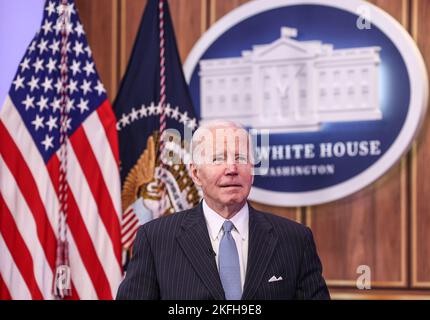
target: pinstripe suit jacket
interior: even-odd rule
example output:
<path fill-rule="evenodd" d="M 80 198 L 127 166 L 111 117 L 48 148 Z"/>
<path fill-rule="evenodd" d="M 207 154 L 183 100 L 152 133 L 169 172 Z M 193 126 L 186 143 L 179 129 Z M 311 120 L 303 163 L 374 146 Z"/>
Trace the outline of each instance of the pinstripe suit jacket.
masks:
<path fill-rule="evenodd" d="M 118 290 L 117 299 L 163 299 L 176 300 L 191 299 L 200 300 L 225 298 L 201 205 L 197 207 L 154 220 L 140 227 L 138 231 L 131 259 L 126 276 Z M 242 300 L 259 299 L 326 299 L 330 298 L 322 273 L 322 268 L 310 229 L 302 225 L 284 218 L 258 211 L 249 206 L 249 244 L 247 269 Z M 281 281 L 268 282 L 272 276 L 283 277 Z"/>

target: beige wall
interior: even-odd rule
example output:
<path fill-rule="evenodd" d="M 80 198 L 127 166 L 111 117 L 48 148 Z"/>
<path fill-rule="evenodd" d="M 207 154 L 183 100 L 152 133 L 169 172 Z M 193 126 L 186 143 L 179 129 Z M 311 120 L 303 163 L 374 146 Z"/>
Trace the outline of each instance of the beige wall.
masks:
<path fill-rule="evenodd" d="M 430 138 L 429 115 L 411 151 L 385 175 L 367 188 L 344 199 L 320 206 L 293 208 L 274 207 L 255 203 L 256 207 L 296 220 L 311 227 L 313 231 L 331 293 L 336 298 L 402 298 L 421 297 L 430 298 L 430 231 L 430 178 Z M 113 101 L 126 66 L 146 0 L 75 0 L 91 46 L 99 73 Z M 197 40 L 206 29 L 224 15 L 247 0 L 169 0 L 170 7 L 181 57 L 183 61 Z M 389 13 L 405 27 L 418 44 L 428 66 L 430 66 L 430 0 L 373 0 L 372 2 Z M 369 265 L 372 271 L 372 290 L 363 291 L 355 288 L 357 265 Z"/>

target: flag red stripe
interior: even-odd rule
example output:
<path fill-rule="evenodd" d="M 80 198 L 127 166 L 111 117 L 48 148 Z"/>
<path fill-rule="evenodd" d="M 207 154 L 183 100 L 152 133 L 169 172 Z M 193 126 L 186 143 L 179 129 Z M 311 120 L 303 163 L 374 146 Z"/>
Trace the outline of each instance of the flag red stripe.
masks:
<path fill-rule="evenodd" d="M 134 238 L 136 234 L 139 227 L 140 226 L 136 226 L 136 228 L 132 231 L 134 232 L 129 233 L 126 238 L 122 241 L 122 245 L 125 247 L 127 247 L 126 244 L 131 241 L 134 241 Z"/>
<path fill-rule="evenodd" d="M 81 215 L 75 199 L 70 187 L 68 187 L 68 217 L 67 222 L 78 250 L 80 254 L 81 258 L 90 277 L 99 299 L 112 299 L 110 285 L 104 270 L 98 257 L 92 241 Z M 50 176 L 55 188 L 56 192 L 58 192 L 58 183 L 59 167 L 60 163 L 58 158 L 55 154 L 50 160 L 47 165 Z"/>
<path fill-rule="evenodd" d="M 133 213 L 133 209 L 131 207 L 128 211 L 124 212 L 124 214 L 123 214 L 122 218 L 123 224 L 124 222 L 131 213 Z"/>
<path fill-rule="evenodd" d="M 3 279 L 0 273 L 0 300 L 12 300 L 12 298 L 6 284 Z"/>
<path fill-rule="evenodd" d="M 0 231 L 17 267 L 19 270 L 30 292 L 33 300 L 34 299 L 40 300 L 44 298 L 37 283 L 33 270 L 34 269 L 32 257 L 17 227 L 13 217 L 6 204 L 1 193 L 0 194 Z"/>
<path fill-rule="evenodd" d="M 138 224 L 139 220 L 137 219 L 133 221 L 122 233 L 124 235 L 125 235 L 134 227 Z"/>
<path fill-rule="evenodd" d="M 80 300 L 80 298 L 78 294 L 75 286 L 73 282 L 72 283 L 72 295 L 70 297 L 71 300 Z"/>
<path fill-rule="evenodd" d="M 123 216 L 122 223 L 122 230 L 134 219 L 138 219 L 134 212 L 128 212 Z M 131 214 L 132 213 L 134 214 Z"/>
<path fill-rule="evenodd" d="M 126 240 L 122 242 L 122 243 L 125 248 L 129 248 L 133 243 L 135 239 L 135 238 L 138 228 L 136 228 L 136 230 L 132 233 L 130 235 Z"/>
<path fill-rule="evenodd" d="M 65 298 L 67 299 L 64 300 L 78 300 L 80 299 L 75 286 L 72 280 L 71 282 L 71 295 Z"/>
<path fill-rule="evenodd" d="M 138 227 L 131 233 L 130 234 L 123 242 L 122 241 L 123 245 L 124 245 L 130 241 L 130 240 L 134 238 L 136 234 L 139 227 Z"/>
<path fill-rule="evenodd" d="M 82 127 L 80 127 L 75 132 L 70 139 L 72 145 L 83 172 L 90 188 L 97 205 L 100 217 L 103 222 L 108 233 L 111 239 L 114 250 L 118 263 L 121 267 L 121 253 L 120 230 L 120 226 L 112 199 L 109 192 L 100 169 L 96 158 L 88 140 Z"/>
<path fill-rule="evenodd" d="M 37 226 L 37 232 L 39 240 L 44 250 L 48 262 L 52 270 L 54 270 L 57 239 L 49 221 L 45 207 L 39 193 L 36 182 L 30 170 L 11 136 L 1 121 L 0 122 L 0 137 L 2 137 L 0 153 L 16 181 L 20 190 L 32 213 Z"/>
<path fill-rule="evenodd" d="M 115 115 L 112 110 L 112 107 L 107 99 L 97 110 L 98 115 L 102 124 L 113 154 L 116 161 L 119 167 L 119 155 L 118 138 L 116 126 L 116 119 Z"/>
<path fill-rule="evenodd" d="M 139 227 L 140 226 L 136 226 L 135 229 L 131 230 L 128 234 L 123 236 L 122 241 L 122 243 L 123 247 L 127 247 L 126 244 L 133 239 L 133 241 Z"/>

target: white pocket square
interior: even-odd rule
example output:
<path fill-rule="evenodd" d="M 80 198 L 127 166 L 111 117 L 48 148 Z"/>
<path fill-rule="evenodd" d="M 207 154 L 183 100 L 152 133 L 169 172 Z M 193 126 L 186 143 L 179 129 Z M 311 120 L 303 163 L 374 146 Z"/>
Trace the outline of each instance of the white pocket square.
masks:
<path fill-rule="evenodd" d="M 276 277 L 277 276 L 273 276 L 267 281 L 270 282 L 274 282 L 283 280 L 282 276 Z"/>

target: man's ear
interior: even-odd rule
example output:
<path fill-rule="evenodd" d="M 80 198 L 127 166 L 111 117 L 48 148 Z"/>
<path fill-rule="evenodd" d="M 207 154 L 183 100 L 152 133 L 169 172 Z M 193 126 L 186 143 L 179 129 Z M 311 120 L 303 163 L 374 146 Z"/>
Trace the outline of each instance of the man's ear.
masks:
<path fill-rule="evenodd" d="M 192 179 L 195 184 L 200 187 L 202 186 L 202 184 L 198 174 L 198 168 L 196 164 L 192 163 L 190 165 L 190 170 Z"/>

